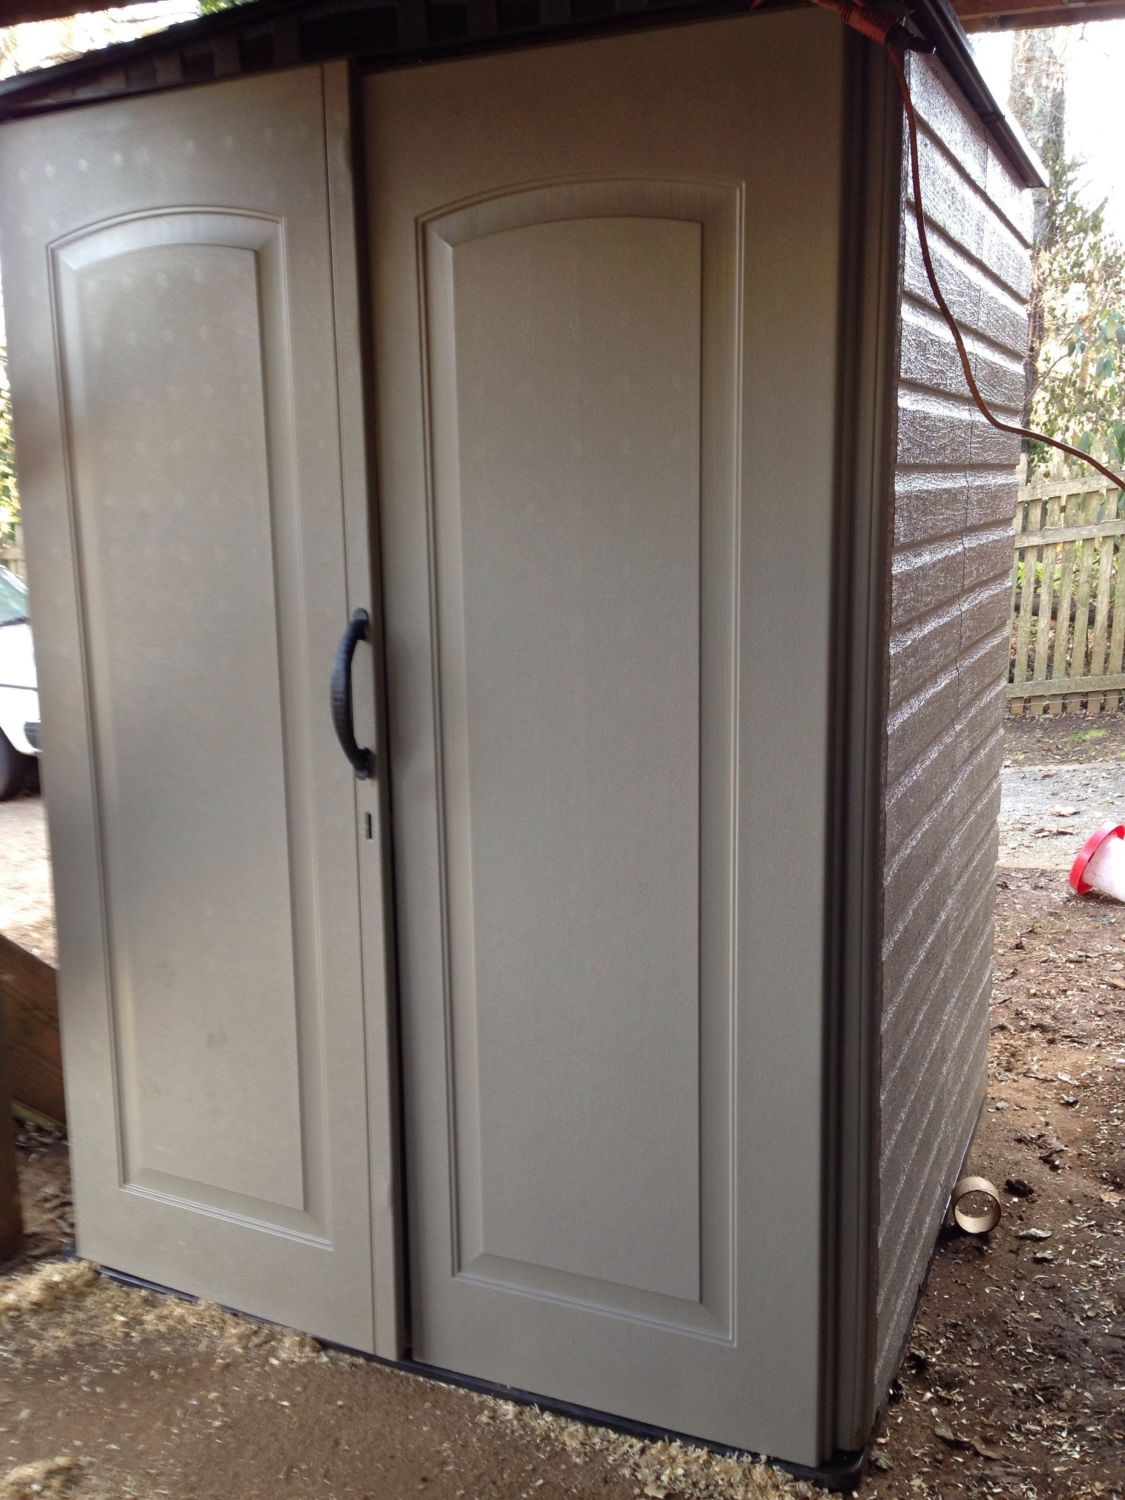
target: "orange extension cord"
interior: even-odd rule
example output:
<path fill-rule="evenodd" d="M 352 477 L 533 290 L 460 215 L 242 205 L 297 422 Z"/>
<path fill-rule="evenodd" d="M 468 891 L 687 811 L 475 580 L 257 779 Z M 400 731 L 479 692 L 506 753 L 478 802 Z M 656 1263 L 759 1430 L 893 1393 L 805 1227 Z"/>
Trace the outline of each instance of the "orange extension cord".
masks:
<path fill-rule="evenodd" d="M 901 49 L 892 34 L 900 26 L 897 21 L 850 0 L 811 0 L 812 4 L 831 12 L 858 33 L 882 46 L 887 53 L 899 87 L 907 122 L 915 220 L 923 263 L 933 296 L 954 340 L 968 389 L 977 407 L 992 426 L 1011 435 L 1044 443 L 1091 466 L 1119 489 L 1125 490 L 1125 480 L 1106 465 L 1082 450 L 1038 432 L 999 419 L 990 409 L 979 390 L 960 328 L 941 290 L 933 264 L 925 221 L 920 174 L 917 119 L 906 76 Z"/>

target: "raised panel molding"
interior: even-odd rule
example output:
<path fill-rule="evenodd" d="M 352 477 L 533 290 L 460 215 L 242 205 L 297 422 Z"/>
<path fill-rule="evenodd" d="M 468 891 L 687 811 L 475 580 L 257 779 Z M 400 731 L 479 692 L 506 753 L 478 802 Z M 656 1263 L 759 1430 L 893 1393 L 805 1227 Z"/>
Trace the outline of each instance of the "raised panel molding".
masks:
<path fill-rule="evenodd" d="M 319 1243 L 326 1233 L 322 1002 L 311 873 L 293 846 L 311 838 L 309 798 L 282 749 L 301 711 L 292 690 L 292 627 L 303 613 L 283 225 L 270 215 L 219 209 L 172 209 L 124 216 L 55 242 L 50 257 L 87 687 L 95 732 L 93 749 L 121 1186 L 133 1192 Z M 264 1067 L 273 1081 L 269 1108 L 245 1108 L 244 1079 Z M 227 767 L 217 781 L 206 768 Z"/>
<path fill-rule="evenodd" d="M 742 194 L 737 184 L 656 179 L 546 182 L 481 197 L 437 211 L 418 223 L 432 586 L 431 643 L 435 672 L 450 1149 L 455 1197 L 450 1266 L 456 1276 L 728 1341 L 732 1334 L 735 870 L 738 463 Z M 617 1034 L 612 1019 L 615 985 L 630 989 L 620 1013 L 651 1000 L 650 1025 Z M 598 919 L 609 889 L 640 939 L 630 951 Z M 502 1063 L 509 1056 L 541 1059 L 532 1078 Z M 572 1047 L 574 1088 L 590 1108 L 575 1108 L 564 1061 Z M 611 847 L 600 836 L 616 817 L 626 835 Z"/>

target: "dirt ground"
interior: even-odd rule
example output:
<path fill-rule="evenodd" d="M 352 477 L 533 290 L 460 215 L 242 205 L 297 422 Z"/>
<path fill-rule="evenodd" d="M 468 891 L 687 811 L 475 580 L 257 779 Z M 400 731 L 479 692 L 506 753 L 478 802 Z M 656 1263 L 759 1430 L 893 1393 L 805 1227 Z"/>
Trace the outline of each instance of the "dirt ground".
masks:
<path fill-rule="evenodd" d="M 36 792 L 23 794 L 9 801 L 0 803 L 0 931 L 48 963 L 57 965 L 53 891 L 46 824 L 42 797 Z"/>
<path fill-rule="evenodd" d="M 436 1500 L 626 1500 L 729 1500 L 817 1494 L 763 1466 L 664 1444 L 648 1444 L 439 1385 L 318 1347 L 311 1340 L 219 1312 L 113 1286 L 84 1266 L 53 1261 L 70 1231 L 65 1143 L 31 1130 L 21 1144 L 30 1254 L 0 1277 L 0 1500 L 47 1496 L 100 1500 L 289 1500 L 432 1497 Z M 1074 1499 L 1125 1496 L 1125 1323 L 1122 1318 L 1125 1219 L 1125 906 L 1070 895 L 1059 869 L 999 868 L 989 1096 L 970 1165 L 1001 1187 L 1005 1216 L 987 1238 L 944 1233 L 868 1476 L 857 1493 L 865 1500 L 945 1500 L 978 1496 Z M 1027 765 L 1074 764 L 1073 746 L 1056 744 Z M 1125 809 L 1124 774 L 1106 815 Z"/>
<path fill-rule="evenodd" d="M 1028 765 L 1041 766 L 1062 763 L 1072 764 L 1105 761 L 1125 762 L 1125 710 L 1108 714 L 1052 717 L 1044 715 L 1009 716 L 1005 722 L 1005 760 L 1008 765 Z"/>
<path fill-rule="evenodd" d="M 1125 818 L 1125 712 L 1098 716 L 1050 718 L 1044 716 L 1009 718 L 1006 725 L 1005 764 L 1002 772 L 1003 802 L 1000 824 L 1000 864 L 1068 870 L 1087 835 L 1110 817 Z"/>

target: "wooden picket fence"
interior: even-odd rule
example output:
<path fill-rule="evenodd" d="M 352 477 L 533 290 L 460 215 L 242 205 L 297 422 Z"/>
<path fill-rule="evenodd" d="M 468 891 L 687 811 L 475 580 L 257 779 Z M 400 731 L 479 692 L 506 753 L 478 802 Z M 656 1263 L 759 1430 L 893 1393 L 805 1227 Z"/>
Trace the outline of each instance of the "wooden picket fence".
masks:
<path fill-rule="evenodd" d="M 1056 476 L 1020 486 L 1015 522 L 1015 555 L 1011 599 L 1011 660 L 1009 706 L 1014 714 L 1114 711 L 1125 699 L 1125 493 L 1088 474 L 1080 477 Z"/>
<path fill-rule="evenodd" d="M 0 536 L 0 564 L 7 568 L 21 578 L 26 578 L 26 571 L 24 554 L 22 542 L 22 528 L 17 524 L 14 535 L 8 536 Z"/>

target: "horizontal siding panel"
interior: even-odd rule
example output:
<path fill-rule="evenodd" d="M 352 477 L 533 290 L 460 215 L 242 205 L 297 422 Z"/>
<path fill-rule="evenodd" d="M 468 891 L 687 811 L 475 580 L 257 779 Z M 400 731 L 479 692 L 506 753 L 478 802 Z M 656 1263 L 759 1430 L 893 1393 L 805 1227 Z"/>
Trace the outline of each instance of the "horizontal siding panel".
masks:
<path fill-rule="evenodd" d="M 999 812 L 1000 786 L 997 768 L 969 760 L 935 803 L 932 810 L 886 864 L 884 887 L 892 901 L 885 914 L 886 931 L 894 932 L 906 910 L 906 903 L 890 887 L 916 889 L 925 883 L 927 874 L 934 868 L 934 848 L 945 835 L 947 826 L 953 826 L 950 804 L 962 798 L 973 816 L 994 821 Z"/>
<path fill-rule="evenodd" d="M 897 459 L 902 464 L 937 466 L 963 469 L 969 460 L 972 450 L 973 408 L 964 402 L 907 389 L 902 391 L 899 399 Z"/>
<path fill-rule="evenodd" d="M 974 472 L 969 478 L 966 526 L 985 526 L 997 524 L 1003 533 L 1003 546 L 1010 551 L 1014 545 L 1014 482 L 1012 474 L 1008 472 L 997 474 L 991 471 Z"/>
<path fill-rule="evenodd" d="M 920 1180 L 912 1216 L 900 1222 L 897 1243 L 885 1237 L 879 1251 L 881 1261 L 891 1263 L 883 1282 L 884 1296 L 877 1314 L 879 1339 L 876 1363 L 878 1389 L 884 1391 L 893 1377 L 925 1277 L 932 1249 L 939 1232 L 950 1186 L 948 1163 L 960 1164 L 968 1150 L 986 1086 L 987 1027 L 978 1024 L 974 1044 L 966 1046 L 972 1034 L 967 1023 L 959 1055 L 950 1063 L 945 1075 L 934 1081 L 949 1105 L 930 1118 L 925 1137 L 933 1143 L 930 1156 Z M 987 998 L 987 989 L 965 1007 L 970 1017 L 980 1011 Z"/>
<path fill-rule="evenodd" d="M 980 696 L 959 706 L 958 721 L 962 742 L 965 747 L 965 761 L 968 761 L 968 736 L 975 725 L 984 733 L 990 735 L 999 762 L 1002 751 L 1002 724 L 1007 702 L 1007 683 L 1004 679 L 994 680 L 990 679 Z"/>
<path fill-rule="evenodd" d="M 926 1191 L 923 1186 L 930 1174 L 927 1148 L 946 1123 L 958 1121 L 958 1109 L 947 1115 L 943 1105 L 960 1098 L 959 1077 L 972 1079 L 962 1101 L 975 1120 L 984 1097 L 984 1066 L 988 1034 L 987 1005 L 991 987 L 990 934 L 984 933 L 975 948 L 967 944 L 968 957 L 962 959 L 961 983 L 954 995 L 949 1014 L 952 1019 L 942 1032 L 941 1047 L 930 1051 L 925 1087 L 919 1087 L 910 1098 L 906 1116 L 907 1128 L 883 1165 L 887 1181 L 895 1185 L 885 1202 L 879 1250 L 889 1272 L 885 1296 L 894 1296 L 895 1262 L 908 1244 L 902 1229 Z M 928 1188 L 942 1208 L 953 1182 L 952 1176 Z M 960 1165 L 960 1156 L 950 1164 L 955 1173 Z"/>
<path fill-rule="evenodd" d="M 913 223 L 909 164 L 904 159 L 901 185 L 904 219 L 895 393 L 895 477 L 886 590 L 885 732 L 883 736 L 882 905 L 879 950 L 879 1214 L 873 1399 L 882 1399 L 903 1345 L 948 1195 L 983 1100 L 1002 740 L 1008 653 L 1007 621 L 1020 439 L 993 426 L 971 398 L 953 340 L 933 301 Z M 911 58 L 924 201 L 938 280 L 965 335 L 972 372 L 1000 420 L 1017 423 L 1025 395 L 1032 201 L 940 64 L 931 58 Z"/>
<path fill-rule="evenodd" d="M 959 653 L 963 630 L 961 605 L 956 600 L 945 602 L 936 610 L 896 632 L 890 642 L 888 704 L 892 712 L 903 705 L 916 691 L 920 673 L 954 667 Z"/>
<path fill-rule="evenodd" d="M 968 399 L 962 401 L 904 386 L 899 399 L 897 461 L 904 467 L 946 467 L 962 471 L 967 467 L 982 466 L 1011 471 L 1013 488 L 1019 452 L 1019 438 L 994 427 Z"/>
<path fill-rule="evenodd" d="M 883 1016 L 884 1078 L 892 1076 L 898 1064 L 894 1048 L 905 1046 L 910 1036 L 898 1026 L 897 1018 L 912 996 L 930 996 L 932 979 L 941 969 L 949 935 L 945 928 L 951 919 L 948 905 L 954 900 L 967 900 L 973 908 L 972 894 L 964 882 L 970 868 L 981 879 L 980 861 L 995 863 L 995 841 L 990 829 L 982 832 L 977 819 L 950 832 L 941 857 L 934 861 L 924 880 L 913 890 L 902 893 L 900 918 L 894 939 L 885 948 L 886 999 Z M 973 804 L 977 808 L 993 806 L 991 789 Z M 944 857 L 946 847 L 951 857 Z"/>
<path fill-rule="evenodd" d="M 957 947 L 956 984 L 948 987 L 947 1003 L 941 1015 L 942 1028 L 922 1028 L 914 1054 L 921 1060 L 921 1073 L 899 1075 L 903 1088 L 894 1138 L 881 1152 L 881 1167 L 889 1187 L 885 1200 L 881 1245 L 897 1246 L 900 1238 L 895 1222 L 907 1216 L 918 1195 L 919 1163 L 925 1161 L 933 1132 L 939 1126 L 945 1103 L 937 1087 L 941 1080 L 966 1068 L 981 1032 L 987 1030 L 987 1018 L 982 1001 L 986 1002 L 991 981 L 990 934 L 987 929 L 966 931 Z M 958 1097 L 955 1086 L 947 1097 Z M 946 1191 L 952 1184 L 952 1177 L 945 1184 Z M 979 1108 L 979 1093 L 973 1103 Z"/>
<path fill-rule="evenodd" d="M 934 308 L 910 212 L 905 223 L 896 390 L 896 467 L 888 585 L 887 711 L 884 744 L 882 923 L 880 950 L 879 1212 L 874 1400 L 882 1399 L 903 1345 L 947 1197 L 983 1098 L 1001 751 L 1000 728 L 1006 699 L 1007 627 L 1019 439 L 995 428 L 971 401 L 950 334 Z M 939 64 L 913 59 L 920 120 L 923 190 L 937 274 L 966 335 L 971 365 L 985 395 L 1003 420 L 1018 420 L 1024 394 L 1031 203 Z"/>
<path fill-rule="evenodd" d="M 929 749 L 941 736 L 945 727 L 953 723 L 957 715 L 958 695 L 955 663 L 953 669 L 946 671 L 925 689 L 918 691 L 892 715 L 888 724 L 886 743 L 886 769 L 888 793 L 908 774 L 910 767 L 920 761 Z"/>
<path fill-rule="evenodd" d="M 958 535 L 967 527 L 997 522 L 1007 527 L 1010 547 L 1013 527 L 1013 479 L 1008 472 L 968 471 L 949 472 L 928 470 L 906 469 L 897 474 L 895 492 L 894 543 L 896 550 L 947 536 Z"/>
<path fill-rule="evenodd" d="M 885 807 L 885 836 L 889 846 L 900 847 L 924 819 L 938 800 L 941 786 L 950 784 L 956 772 L 957 750 L 955 745 L 956 725 L 947 720 L 940 735 L 912 764 L 895 786 L 888 789 Z"/>
<path fill-rule="evenodd" d="M 940 71 L 930 66 L 912 66 L 910 76 L 911 93 L 917 116 L 923 128 L 944 150 L 961 171 L 981 192 L 995 211 L 1003 215 L 1015 234 L 1027 245 L 1031 240 L 1033 217 L 1032 198 L 1013 177 L 990 140 L 980 129 L 977 120 L 966 116 L 962 102 Z"/>
<path fill-rule="evenodd" d="M 944 678 L 947 668 L 955 671 L 962 656 L 972 656 L 980 643 L 1007 629 L 1010 585 L 1010 573 L 992 577 L 963 597 L 943 601 L 938 608 L 894 632 L 889 643 L 888 707 L 892 716 L 917 695 L 920 673 L 937 672 Z M 998 648 L 998 677 L 1006 680 L 1008 642 L 1005 634 Z"/>
<path fill-rule="evenodd" d="M 929 1089 L 923 1071 L 949 1029 L 963 984 L 951 984 L 951 975 L 959 979 L 990 929 L 989 915 L 976 908 L 967 913 L 957 909 L 964 902 L 969 880 L 991 879 L 994 851 L 988 838 L 979 847 L 967 870 L 949 885 L 943 912 L 923 929 L 924 944 L 897 1009 L 888 1017 L 883 1033 L 884 1059 L 883 1093 L 884 1127 L 880 1158 L 890 1160 L 917 1091 Z"/>
<path fill-rule="evenodd" d="M 892 560 L 892 603 L 891 626 L 895 631 L 948 605 L 954 604 L 960 596 L 964 572 L 964 553 L 961 533 L 895 550 Z"/>
<path fill-rule="evenodd" d="M 903 308 L 900 379 L 907 383 L 940 391 L 961 400 L 969 400 L 963 369 L 951 332 L 936 310 L 909 302 Z M 965 343 L 974 377 L 984 399 L 995 412 L 1006 420 L 1018 421 L 1024 400 L 1026 380 L 1023 361 L 970 338 Z"/>
<path fill-rule="evenodd" d="M 1002 627 L 1007 628 L 1011 580 L 1010 571 L 991 579 L 965 596 L 961 604 L 962 640 L 967 650 L 976 641 L 992 635 Z M 1003 677 L 1006 681 L 1007 644 L 1005 640 Z"/>
<path fill-rule="evenodd" d="M 1026 315 L 1023 310 L 1022 294 L 990 275 L 958 246 L 935 234 L 930 239 L 931 253 L 940 287 L 956 319 L 963 330 L 987 339 L 998 347 L 1010 349 L 1015 354 L 1021 354 L 1020 329 L 1026 329 Z M 932 303 L 932 293 L 926 275 L 916 232 L 908 221 L 906 230 L 904 290 L 912 300 L 928 305 Z"/>
<path fill-rule="evenodd" d="M 1015 473 L 1020 451 L 1020 438 L 993 427 L 979 412 L 974 411 L 970 452 L 970 463 L 1008 470 L 1011 476 L 1010 481 L 1013 488 L 1013 515 L 1016 485 Z"/>
<path fill-rule="evenodd" d="M 932 938 L 935 931 L 942 932 L 936 913 L 947 909 L 951 901 L 969 900 L 973 894 L 964 887 L 963 876 L 966 868 L 973 867 L 975 876 L 981 877 L 980 864 L 995 862 L 995 840 L 989 835 L 981 836 L 979 828 L 972 828 L 949 842 L 964 851 L 964 868 L 955 870 L 951 861 L 942 861 L 928 871 L 903 915 L 896 939 L 888 945 L 886 964 L 895 992 L 886 1010 L 881 1035 L 886 1048 L 883 1058 L 884 1073 L 892 1078 L 901 1054 L 910 1044 L 915 1023 L 933 1031 L 942 1010 L 931 1010 L 934 999 L 932 986 L 942 969 L 945 937 Z M 983 798 L 981 806 L 992 806 L 992 798 Z M 925 998 L 926 1010 L 918 1009 Z M 888 1129 L 893 1129 L 893 1122 L 886 1122 Z"/>
<path fill-rule="evenodd" d="M 897 788 L 929 754 L 932 747 L 944 738 L 947 727 L 957 725 L 963 734 L 970 735 L 966 750 L 980 732 L 995 742 L 999 735 L 1005 687 L 1001 676 L 991 682 L 986 678 L 984 690 L 978 697 L 963 699 L 958 678 L 960 663 L 958 658 L 950 671 L 944 671 L 928 690 L 920 690 L 889 714 L 885 748 L 885 803 L 892 801 Z M 890 855 L 889 869 L 900 850 Z M 944 793 L 951 788 L 945 783 L 941 789 Z"/>
<path fill-rule="evenodd" d="M 958 1017 L 955 1030 L 943 1035 L 944 1051 L 932 1057 L 929 1067 L 929 1087 L 916 1095 L 917 1110 L 912 1113 L 909 1133 L 903 1137 L 901 1154 L 884 1167 L 889 1179 L 902 1184 L 902 1193 L 888 1206 L 879 1253 L 888 1265 L 887 1294 L 893 1296 L 897 1265 L 914 1250 L 909 1224 L 928 1199 L 939 1212 L 946 1204 L 953 1176 L 934 1175 L 933 1141 L 947 1129 L 957 1136 L 961 1119 L 975 1121 L 984 1098 L 988 1027 L 980 1018 L 991 984 L 991 966 L 986 948 L 980 948 L 970 968 L 978 976 L 975 988 L 967 982 L 953 1009 Z M 957 1109 L 949 1113 L 934 1085 L 946 1085 L 946 1100 L 959 1100 L 965 1105 L 965 1116 Z M 953 1157 L 953 1173 L 959 1169 L 964 1148 Z M 961 1080 L 970 1080 L 970 1085 L 961 1101 Z"/>
<path fill-rule="evenodd" d="M 995 707 L 990 701 L 985 705 L 989 712 L 953 719 L 929 748 L 896 784 L 888 786 L 885 801 L 885 828 L 888 847 L 905 850 L 921 835 L 938 840 L 944 857 L 950 835 L 959 822 L 945 829 L 934 824 L 932 813 L 938 809 L 955 807 L 950 801 L 951 791 L 975 804 L 991 785 L 977 770 L 977 765 L 994 747 L 995 725 L 989 714 Z M 998 697 L 1003 704 L 1003 687 Z M 956 819 L 956 809 L 948 815 Z"/>
<path fill-rule="evenodd" d="M 1009 639 L 1006 621 L 997 633 L 978 642 L 970 651 L 963 653 L 958 672 L 959 700 L 958 715 L 959 721 L 988 694 L 990 689 L 1001 694 L 1006 690 L 1009 652 Z M 990 735 L 995 735 L 999 726 L 993 724 Z"/>
<path fill-rule="evenodd" d="M 1014 543 L 1011 523 L 997 527 L 967 529 L 963 537 L 965 564 L 964 588 L 975 589 L 998 577 L 1010 578 Z"/>
<path fill-rule="evenodd" d="M 992 208 L 979 189 L 960 173 L 941 148 L 922 131 L 919 137 L 919 155 L 922 191 L 927 227 L 932 224 L 1014 293 L 1023 297 L 1030 293 L 1031 273 L 1027 242 Z M 913 200 L 908 196 L 908 203 L 913 213 Z"/>
<path fill-rule="evenodd" d="M 894 528 L 893 543 L 896 551 L 944 537 L 958 535 L 963 528 L 969 500 L 969 486 L 965 475 L 929 470 L 900 470 L 896 476 L 894 502 Z"/>
<path fill-rule="evenodd" d="M 962 1114 L 964 1080 L 972 1081 L 972 1114 L 978 1114 L 983 1094 L 974 1066 L 981 1034 L 988 1031 L 971 1009 L 984 993 L 965 990 L 954 1008 L 955 1021 L 942 1037 L 944 1049 L 929 1071 L 929 1087 L 920 1093 L 903 1154 L 884 1170 L 897 1189 L 884 1214 L 879 1246 L 880 1257 L 887 1267 L 884 1302 L 896 1295 L 900 1263 L 913 1261 L 916 1247 L 910 1241 L 909 1226 L 927 1200 L 940 1216 L 960 1162 L 949 1162 L 945 1171 L 934 1171 L 941 1165 L 935 1143 L 953 1133 L 950 1127 Z M 912 1301 L 915 1288 L 907 1289 Z"/>

